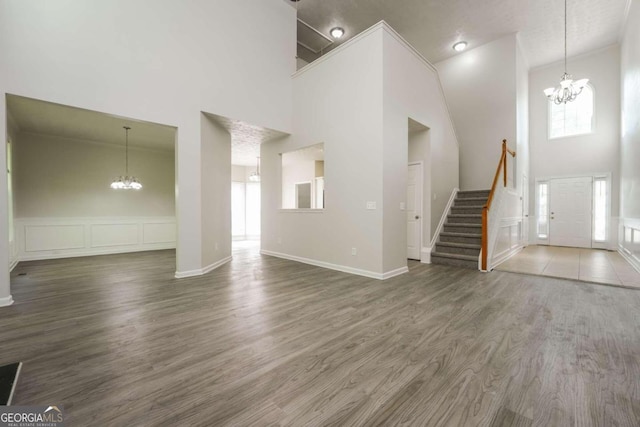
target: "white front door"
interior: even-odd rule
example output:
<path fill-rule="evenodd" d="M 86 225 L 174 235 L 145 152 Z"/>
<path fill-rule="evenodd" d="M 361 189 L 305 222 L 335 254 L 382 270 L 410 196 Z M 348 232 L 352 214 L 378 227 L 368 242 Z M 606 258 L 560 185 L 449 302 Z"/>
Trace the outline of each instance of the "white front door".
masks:
<path fill-rule="evenodd" d="M 406 210 L 407 218 L 407 258 L 411 259 L 420 260 L 421 249 L 422 215 L 422 195 L 423 191 L 422 174 L 422 164 L 409 164 L 408 173 Z"/>
<path fill-rule="evenodd" d="M 592 204 L 592 177 L 573 178 L 554 179 L 550 180 L 550 204 L 549 208 L 550 216 L 550 246 L 565 246 L 591 248 Z"/>

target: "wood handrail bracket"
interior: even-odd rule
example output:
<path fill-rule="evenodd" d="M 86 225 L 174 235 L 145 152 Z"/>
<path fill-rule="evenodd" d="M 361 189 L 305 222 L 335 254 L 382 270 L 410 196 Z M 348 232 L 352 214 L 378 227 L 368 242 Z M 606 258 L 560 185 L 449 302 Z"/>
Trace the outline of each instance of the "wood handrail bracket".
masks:
<path fill-rule="evenodd" d="M 502 142 L 502 151 L 500 159 L 493 181 L 490 193 L 488 197 L 487 202 L 483 207 L 482 214 L 482 225 L 481 268 L 483 271 L 487 271 L 488 245 L 488 214 L 491 207 L 501 170 L 503 171 L 503 184 L 505 188 L 507 185 L 507 153 L 513 157 L 516 157 L 516 152 L 509 149 L 508 150 L 506 138 Z"/>

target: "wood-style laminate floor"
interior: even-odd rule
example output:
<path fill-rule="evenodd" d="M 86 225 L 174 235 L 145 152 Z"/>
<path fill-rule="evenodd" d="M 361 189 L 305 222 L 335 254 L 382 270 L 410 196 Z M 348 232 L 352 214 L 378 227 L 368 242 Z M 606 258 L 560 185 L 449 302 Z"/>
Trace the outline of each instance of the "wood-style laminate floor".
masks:
<path fill-rule="evenodd" d="M 0 309 L 0 365 L 15 361 L 25 362 L 13 404 L 64 405 L 69 425 L 76 426 L 362 425 L 467 426 L 640 426 L 640 291 L 501 272 L 482 273 L 471 270 L 411 263 L 410 272 L 384 282 L 265 256 L 247 247 L 234 252 L 234 261 L 203 277 L 174 280 L 174 252 L 168 251 L 20 263 L 12 274 L 13 306 Z"/>

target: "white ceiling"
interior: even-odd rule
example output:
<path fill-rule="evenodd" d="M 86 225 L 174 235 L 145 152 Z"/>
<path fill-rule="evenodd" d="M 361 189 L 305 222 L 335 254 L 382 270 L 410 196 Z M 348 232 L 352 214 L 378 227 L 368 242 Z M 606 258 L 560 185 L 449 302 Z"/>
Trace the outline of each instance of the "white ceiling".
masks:
<path fill-rule="evenodd" d="M 289 2 L 298 8 L 298 17 L 326 35 L 335 26 L 343 27 L 347 34 L 333 48 L 383 19 L 387 22 L 430 61 L 434 63 L 455 55 L 452 46 L 456 41 L 465 40 L 473 48 L 507 35 L 519 32 L 523 48 L 531 68 L 560 60 L 563 55 L 563 22 L 564 0 L 320 0 L 301 0 L 296 4 Z M 613 44 L 617 42 L 623 25 L 629 0 L 568 0 L 568 55 L 573 56 Z M 298 55 L 308 61 L 315 59 L 314 55 L 299 46 Z"/>
<path fill-rule="evenodd" d="M 226 117 L 207 113 L 207 115 L 217 122 L 230 133 L 232 142 L 232 165 L 255 166 L 257 163 L 257 159 L 260 155 L 260 144 L 269 140 L 287 135 L 287 134 L 270 129 L 254 125 L 238 120 L 231 119 Z"/>
<path fill-rule="evenodd" d="M 134 120 L 93 111 L 8 94 L 7 103 L 9 113 L 21 132 L 26 132 L 49 135 L 80 140 L 125 145 L 125 132 L 122 126 L 129 126 L 129 144 L 133 147 L 171 151 L 175 150 L 175 127 Z M 228 130 L 232 137 L 232 164 L 248 166 L 255 166 L 262 142 L 286 135 L 280 132 L 217 115 L 207 114 Z"/>
<path fill-rule="evenodd" d="M 20 131 L 56 136 L 81 140 L 125 145 L 125 133 L 123 126 L 131 127 L 129 134 L 129 145 L 135 147 L 170 151 L 174 151 L 175 143 L 175 127 L 134 120 L 93 111 L 12 95 L 7 95 L 7 105 L 10 116 L 14 119 Z"/>

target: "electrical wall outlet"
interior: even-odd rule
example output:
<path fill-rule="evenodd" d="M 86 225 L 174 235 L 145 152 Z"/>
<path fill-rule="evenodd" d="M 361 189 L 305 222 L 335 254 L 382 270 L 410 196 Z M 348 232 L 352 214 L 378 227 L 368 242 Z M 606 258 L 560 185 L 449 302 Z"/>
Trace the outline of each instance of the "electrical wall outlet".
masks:
<path fill-rule="evenodd" d="M 376 202 L 374 201 L 368 201 L 366 204 L 366 209 L 369 210 L 375 210 L 376 208 Z"/>

